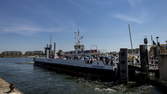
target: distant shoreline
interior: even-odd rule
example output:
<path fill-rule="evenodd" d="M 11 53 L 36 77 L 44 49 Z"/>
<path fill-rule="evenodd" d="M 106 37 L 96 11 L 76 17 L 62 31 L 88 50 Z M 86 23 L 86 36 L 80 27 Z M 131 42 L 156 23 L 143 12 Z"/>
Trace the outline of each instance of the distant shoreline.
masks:
<path fill-rule="evenodd" d="M 0 56 L 0 58 L 30 58 L 39 57 L 43 57 L 41 56 Z"/>

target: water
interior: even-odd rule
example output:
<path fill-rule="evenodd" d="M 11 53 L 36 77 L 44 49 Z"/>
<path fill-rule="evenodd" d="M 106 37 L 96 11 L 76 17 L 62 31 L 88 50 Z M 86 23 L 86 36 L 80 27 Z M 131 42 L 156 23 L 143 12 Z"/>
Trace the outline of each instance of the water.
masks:
<path fill-rule="evenodd" d="M 0 58 L 0 76 L 9 82 L 14 83 L 16 87 L 20 90 L 25 94 L 137 94 L 135 93 L 142 94 L 142 93 L 147 94 L 151 93 L 154 94 L 160 94 L 154 87 L 150 86 L 146 86 L 143 88 L 147 87 L 149 89 L 141 91 L 141 87 L 139 88 L 134 88 L 126 90 L 124 89 L 127 89 L 123 86 L 119 86 L 111 87 L 107 85 L 108 86 L 104 85 L 107 83 L 104 83 L 96 81 L 88 81 L 81 78 L 77 78 L 66 75 L 58 74 L 56 72 L 50 71 L 37 67 L 33 66 L 32 59 L 30 58 Z"/>

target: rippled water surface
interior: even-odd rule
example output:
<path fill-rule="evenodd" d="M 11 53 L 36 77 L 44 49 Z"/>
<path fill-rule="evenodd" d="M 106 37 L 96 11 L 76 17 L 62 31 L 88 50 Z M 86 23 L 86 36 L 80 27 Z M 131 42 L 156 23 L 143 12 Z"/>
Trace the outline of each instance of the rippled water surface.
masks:
<path fill-rule="evenodd" d="M 115 87 L 105 86 L 104 83 L 99 82 L 95 81 L 90 81 L 84 80 L 80 78 L 76 78 L 66 75 L 61 74 L 57 74 L 56 72 L 46 70 L 38 67 L 34 67 L 33 64 L 32 59 L 30 58 L 0 58 L 0 76 L 9 82 L 14 83 L 16 87 L 26 94 L 126 94 L 134 94 L 138 93 L 139 94 L 143 92 L 144 91 L 144 94 L 150 93 L 159 94 L 152 86 L 147 86 L 143 88 L 147 88 L 149 89 L 141 91 L 141 88 L 133 89 L 126 90 L 126 93 L 123 86 L 122 88 L 121 86 Z"/>

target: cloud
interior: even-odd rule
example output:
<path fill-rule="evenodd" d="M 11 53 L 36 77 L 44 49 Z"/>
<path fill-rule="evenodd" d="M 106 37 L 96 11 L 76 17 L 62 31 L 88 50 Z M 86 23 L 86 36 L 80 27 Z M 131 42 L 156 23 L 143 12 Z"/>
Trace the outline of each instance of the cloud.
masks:
<path fill-rule="evenodd" d="M 89 8 L 89 11 L 86 7 L 82 6 L 84 5 L 78 2 L 76 1 L 78 0 L 67 0 L 68 2 L 77 7 L 82 11 L 83 11 L 88 14 L 92 14 L 92 12 Z"/>
<path fill-rule="evenodd" d="M 7 25 L 3 26 L 0 26 L 0 32 L 7 33 L 14 33 L 24 35 L 31 35 L 36 33 L 45 32 L 63 32 L 67 30 L 68 29 L 70 28 L 64 26 L 63 28 L 63 26 L 61 27 L 56 26 L 58 27 L 54 26 L 56 27 L 50 27 L 52 28 L 46 27 L 47 28 L 38 26 L 32 25 Z"/>
<path fill-rule="evenodd" d="M 130 6 L 133 7 L 137 6 L 137 5 L 141 4 L 142 0 L 127 0 Z"/>
<path fill-rule="evenodd" d="M 135 23 L 140 24 L 141 24 L 145 21 L 143 21 L 143 17 L 138 17 L 130 16 L 122 14 L 118 14 L 114 15 L 114 18 L 120 19 L 121 20 Z"/>

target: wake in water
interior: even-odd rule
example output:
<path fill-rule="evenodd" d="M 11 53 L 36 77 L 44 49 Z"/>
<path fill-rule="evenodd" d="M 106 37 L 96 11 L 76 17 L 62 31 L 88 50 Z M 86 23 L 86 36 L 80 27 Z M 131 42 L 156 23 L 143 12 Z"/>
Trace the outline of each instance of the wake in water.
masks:
<path fill-rule="evenodd" d="M 89 88 L 93 89 L 96 92 L 100 94 L 137 94 L 135 93 L 142 94 L 151 94 L 155 93 L 151 91 L 156 88 L 151 85 L 147 85 L 137 86 L 134 87 L 134 84 L 136 83 L 131 83 L 127 85 L 120 84 L 118 85 L 113 85 L 113 82 L 104 82 L 96 81 L 86 80 L 82 78 L 77 78 L 77 79 L 75 78 L 75 81 L 79 84 L 84 88 Z M 74 80 L 74 79 L 72 76 L 73 80 Z"/>

